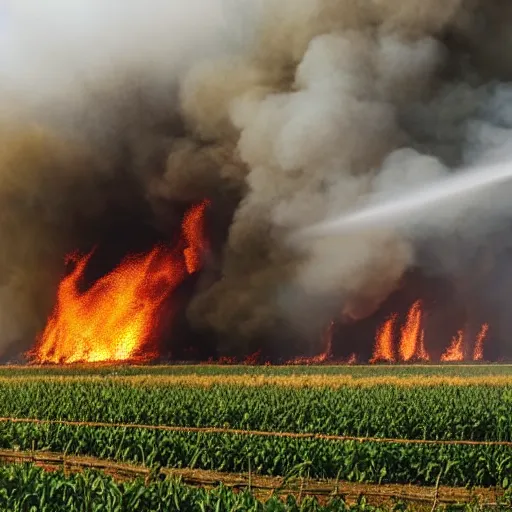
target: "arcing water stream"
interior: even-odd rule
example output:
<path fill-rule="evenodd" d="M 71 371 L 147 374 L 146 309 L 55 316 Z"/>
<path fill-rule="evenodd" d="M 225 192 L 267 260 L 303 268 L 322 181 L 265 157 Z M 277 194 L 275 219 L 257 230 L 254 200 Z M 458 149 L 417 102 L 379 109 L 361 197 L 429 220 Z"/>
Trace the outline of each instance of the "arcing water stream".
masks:
<path fill-rule="evenodd" d="M 416 225 L 429 222 L 431 215 L 418 215 L 431 211 L 435 208 L 438 210 L 444 207 L 453 205 L 455 200 L 464 201 L 455 208 L 460 212 L 466 205 L 473 204 L 467 202 L 480 192 L 487 191 L 494 186 L 512 180 L 512 162 L 507 161 L 489 165 L 471 168 L 465 171 L 461 171 L 414 189 L 410 189 L 398 195 L 382 197 L 378 196 L 369 196 L 366 205 L 335 218 L 313 225 L 302 230 L 297 234 L 297 238 L 323 237 L 385 226 L 392 227 L 407 226 L 411 224 Z"/>

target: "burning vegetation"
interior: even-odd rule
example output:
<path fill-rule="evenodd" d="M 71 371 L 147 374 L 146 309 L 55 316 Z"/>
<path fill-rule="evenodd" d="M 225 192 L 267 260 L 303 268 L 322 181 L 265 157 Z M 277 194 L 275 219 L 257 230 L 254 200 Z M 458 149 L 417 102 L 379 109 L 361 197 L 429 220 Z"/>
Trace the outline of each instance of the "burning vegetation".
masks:
<path fill-rule="evenodd" d="M 378 330 L 376 335 L 374 352 L 370 362 L 430 362 L 431 358 L 425 346 L 425 332 L 422 326 L 422 320 L 423 314 L 421 302 L 417 300 L 409 310 L 405 324 L 400 328 L 399 337 L 396 336 L 397 318 L 396 314 L 387 320 Z M 440 358 L 441 362 L 460 362 L 469 359 L 465 357 L 466 347 L 464 332 L 460 329 Z M 470 360 L 477 361 L 484 360 L 484 343 L 490 326 L 483 324 L 474 344 L 474 351 Z"/>
<path fill-rule="evenodd" d="M 423 362 L 498 359 L 512 356 L 507 342 L 512 326 L 504 307 L 512 281 L 509 219 L 495 211 L 508 211 L 508 183 L 434 210 L 425 206 L 423 228 L 405 232 L 390 225 L 291 243 L 294 233 L 364 204 L 371 195 L 388 198 L 467 167 L 507 156 L 512 145 L 511 59 L 494 48 L 509 48 L 512 9 L 505 0 L 382 0 L 359 3 L 346 0 L 229 1 L 225 0 L 157 1 L 158 8 L 139 2 L 108 7 L 100 0 L 77 0 L 83 9 L 69 8 L 54 0 L 41 7 L 31 0 L 6 2 L 0 52 L 2 110 L 0 114 L 0 355 L 5 361 L 25 353 L 33 362 L 132 361 L 188 357 L 211 358 L 244 359 L 257 354 L 261 361 Z M 406 277 L 412 272 L 424 278 L 420 287 Z M 67 261 L 69 272 L 63 277 L 62 261 Z M 484 205 L 476 215 L 470 205 Z"/>
<path fill-rule="evenodd" d="M 148 254 L 132 255 L 123 260 L 117 268 L 99 279 L 86 291 L 79 291 L 86 267 L 92 254 L 80 257 L 75 254 L 69 258 L 74 265 L 73 271 L 62 280 L 58 289 L 56 306 L 43 332 L 29 356 L 34 362 L 41 363 L 147 362 L 159 358 L 160 350 L 158 332 L 165 302 L 172 295 L 174 290 L 186 277 L 199 271 L 207 246 L 203 233 L 203 218 L 209 202 L 205 201 L 187 211 L 182 224 L 182 235 L 176 248 L 156 247 Z M 172 309 L 164 314 L 172 315 Z"/>

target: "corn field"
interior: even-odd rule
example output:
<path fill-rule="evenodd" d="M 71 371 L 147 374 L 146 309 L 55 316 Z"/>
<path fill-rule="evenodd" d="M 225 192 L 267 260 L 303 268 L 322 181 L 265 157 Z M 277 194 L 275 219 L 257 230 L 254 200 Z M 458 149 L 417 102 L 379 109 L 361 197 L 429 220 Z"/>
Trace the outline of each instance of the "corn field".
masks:
<path fill-rule="evenodd" d="M 115 463 L 129 463 L 151 471 L 168 468 L 208 471 L 228 475 L 243 475 L 312 481 L 349 482 L 367 485 L 411 485 L 428 490 L 444 486 L 455 488 L 497 488 L 501 493 L 489 509 L 496 510 L 512 483 L 512 367 L 507 374 L 503 367 L 464 367 L 435 367 L 397 368 L 397 375 L 389 375 L 390 368 L 375 368 L 372 377 L 364 367 L 351 369 L 328 367 L 320 374 L 321 368 L 271 368 L 250 368 L 244 381 L 243 367 L 204 367 L 168 367 L 138 368 L 13 368 L 0 371 L 0 449 L 14 452 L 59 453 L 64 457 L 87 456 Z M 33 465 L 19 466 L 11 462 L 0 469 L 0 510 L 52 510 L 45 500 L 57 496 L 71 510 L 167 510 L 215 510 L 405 510 L 405 504 L 383 505 L 376 509 L 362 498 L 347 504 L 340 493 L 317 500 L 298 491 L 287 501 L 281 496 L 255 496 L 247 486 L 242 489 L 190 487 L 169 477 L 119 482 L 100 472 L 72 474 L 46 471 Z M 2 491 L 18 479 L 22 479 L 28 491 L 26 501 L 16 501 L 17 493 Z M 102 489 L 97 495 L 86 489 Z"/>

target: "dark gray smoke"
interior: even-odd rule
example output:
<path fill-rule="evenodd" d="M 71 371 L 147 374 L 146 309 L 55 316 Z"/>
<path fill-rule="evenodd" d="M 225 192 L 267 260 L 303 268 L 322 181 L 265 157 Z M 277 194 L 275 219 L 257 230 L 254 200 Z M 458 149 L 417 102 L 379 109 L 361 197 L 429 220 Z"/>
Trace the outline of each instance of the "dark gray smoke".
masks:
<path fill-rule="evenodd" d="M 66 252 L 91 246 L 113 217 L 145 216 L 166 237 L 176 205 L 210 198 L 232 225 L 187 310 L 192 327 L 216 333 L 222 353 L 248 353 L 265 340 L 281 340 L 295 349 L 313 353 L 322 349 L 320 332 L 333 315 L 355 320 L 368 316 L 395 290 L 407 269 L 420 265 L 432 273 L 461 276 L 476 270 L 455 265 L 460 255 L 477 249 L 498 220 L 470 216 L 455 228 L 460 236 L 447 235 L 449 243 L 403 236 L 392 229 L 367 231 L 291 247 L 285 240 L 296 230 L 352 208 L 368 193 L 397 191 L 508 150 L 512 123 L 509 25 L 512 10 L 505 0 L 296 0 L 192 1 L 162 0 L 58 1 L 0 1 L 0 146 L 0 283 L 0 328 L 2 346 L 34 338 L 50 311 Z M 495 241 L 491 253 L 499 261 L 504 245 Z"/>

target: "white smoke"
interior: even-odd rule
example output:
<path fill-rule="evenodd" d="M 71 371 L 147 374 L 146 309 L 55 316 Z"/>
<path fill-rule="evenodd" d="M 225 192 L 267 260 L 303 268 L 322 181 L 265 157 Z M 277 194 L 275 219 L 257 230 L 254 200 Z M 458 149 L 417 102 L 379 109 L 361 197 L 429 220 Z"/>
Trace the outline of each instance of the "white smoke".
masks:
<path fill-rule="evenodd" d="M 0 235 L 11 243 L 0 257 L 0 271 L 5 282 L 1 311 L 8 317 L 11 289 L 29 299 L 41 291 L 30 279 L 40 252 L 45 252 L 44 267 L 53 270 L 74 240 L 72 226 L 62 230 L 59 219 L 81 213 L 86 201 L 57 206 L 69 183 L 87 183 L 94 192 L 94 213 L 84 217 L 101 219 L 111 193 L 120 203 L 126 200 L 112 191 L 125 189 L 128 180 L 135 179 L 159 223 L 167 216 L 172 202 L 217 198 L 218 208 L 230 209 L 239 200 L 223 251 L 218 256 L 218 277 L 202 284 L 189 309 L 192 325 L 215 330 L 223 344 L 220 349 L 230 353 L 250 351 L 250 342 L 297 328 L 298 311 L 309 310 L 310 331 L 303 336 L 312 352 L 318 349 L 311 340 L 320 340 L 317 330 L 336 313 L 359 319 L 372 312 L 396 287 L 405 271 L 416 263 L 416 240 L 388 225 L 344 234 L 334 239 L 320 238 L 293 246 L 288 243 L 290 233 L 361 206 L 370 194 L 388 197 L 451 172 L 449 168 L 468 165 L 508 144 L 507 88 L 489 91 L 484 85 L 491 79 L 504 80 L 510 66 L 492 49 L 507 38 L 504 27 L 512 12 L 497 16 L 503 2 L 481 2 L 477 0 L 246 0 L 242 2 L 215 0 L 143 0 L 4 1 L 0 53 L 0 120 L 12 131 L 15 116 L 23 133 L 28 121 L 40 124 L 66 147 L 72 138 L 77 147 L 50 170 L 37 157 L 19 177 L 12 166 L 22 161 L 26 149 L 0 163 L 0 198 L 35 197 L 51 220 L 34 222 L 31 203 L 15 206 L 0 224 Z M 89 163 L 87 173 L 66 172 L 78 153 Z M 63 148 L 44 139 L 42 143 L 59 156 Z M 26 306 L 40 318 L 45 308 Z M 20 266 L 20 252 L 34 253 Z M 34 141 L 30 134 L 21 146 L 30 149 Z M 101 180 L 114 182 L 106 195 Z M 21 286 L 12 276 L 25 275 Z M 481 112 L 482 97 L 488 111 Z M 30 232 L 31 243 L 22 241 Z M 48 187 L 56 179 L 60 187 Z"/>
<path fill-rule="evenodd" d="M 49 116 L 69 118 L 72 113 L 89 108 L 90 94 L 103 89 L 118 90 L 120 95 L 133 82 L 149 83 L 156 94 L 171 88 L 180 74 L 199 59 L 213 57 L 237 44 L 237 38 L 230 30 L 233 14 L 222 0 L 193 0 L 186 2 L 159 0 L 144 2 L 137 0 L 74 0 L 70 2 L 59 0 L 40 2 L 36 0 L 2 0 L 2 28 L 0 32 L 0 92 L 3 98 L 3 111 L 16 105 L 33 117 L 36 109 Z"/>

